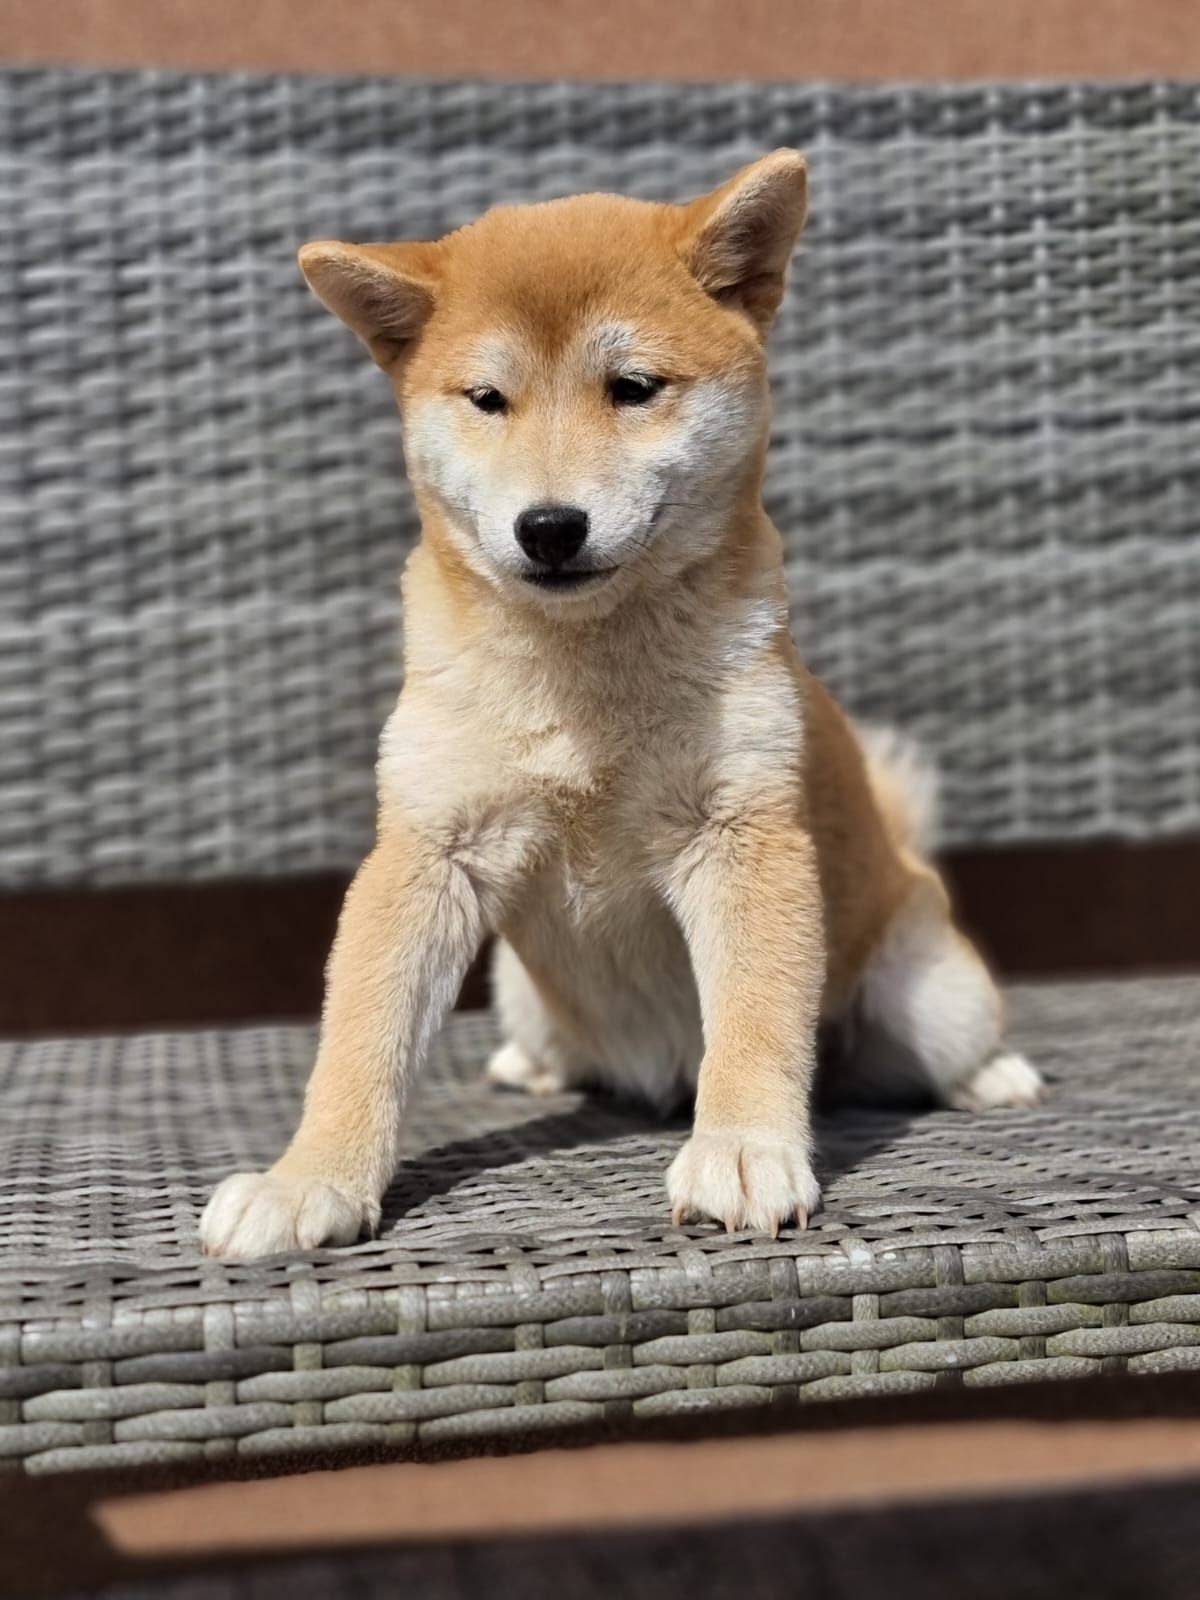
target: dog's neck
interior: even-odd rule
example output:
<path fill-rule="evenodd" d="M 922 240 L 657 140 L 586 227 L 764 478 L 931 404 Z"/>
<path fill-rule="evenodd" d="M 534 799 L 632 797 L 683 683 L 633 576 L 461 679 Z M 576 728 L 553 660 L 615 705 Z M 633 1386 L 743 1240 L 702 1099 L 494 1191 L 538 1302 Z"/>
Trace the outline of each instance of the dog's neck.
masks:
<path fill-rule="evenodd" d="M 659 737 L 675 748 L 687 730 L 713 726 L 714 703 L 785 644 L 787 609 L 779 536 L 758 504 L 715 553 L 690 565 L 669 583 L 643 591 L 631 589 L 605 617 L 570 619 L 514 598 L 474 571 L 425 528 L 425 537 L 410 556 L 405 575 L 405 704 L 440 729 L 457 729 L 462 737 L 546 781 L 581 788 L 600 782 Z"/>

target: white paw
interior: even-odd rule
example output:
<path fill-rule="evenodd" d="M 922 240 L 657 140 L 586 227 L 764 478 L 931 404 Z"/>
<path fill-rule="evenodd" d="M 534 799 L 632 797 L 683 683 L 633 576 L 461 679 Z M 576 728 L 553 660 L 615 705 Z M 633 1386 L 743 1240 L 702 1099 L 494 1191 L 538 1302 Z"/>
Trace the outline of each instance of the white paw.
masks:
<path fill-rule="evenodd" d="M 536 1061 L 518 1044 L 510 1041 L 494 1052 L 486 1066 L 486 1077 L 492 1083 L 502 1087 L 540 1096 L 562 1093 L 567 1087 L 565 1077 Z"/>
<path fill-rule="evenodd" d="M 978 1112 L 1004 1107 L 1032 1107 L 1040 1102 L 1044 1086 L 1041 1076 L 1025 1057 L 1017 1054 L 1005 1054 L 996 1057 L 952 1088 L 947 1096 L 948 1104 L 957 1109 Z"/>
<path fill-rule="evenodd" d="M 370 1206 L 314 1178 L 275 1175 L 271 1173 L 240 1173 L 223 1180 L 212 1196 L 200 1221 L 200 1238 L 206 1255 L 239 1261 L 301 1250 L 312 1250 L 323 1244 L 341 1245 L 355 1242 L 366 1223 L 378 1223 L 379 1206 Z"/>
<path fill-rule="evenodd" d="M 722 1221 L 728 1231 L 750 1230 L 777 1236 L 780 1226 L 792 1219 L 802 1228 L 819 1205 L 820 1189 L 802 1150 L 774 1136 L 750 1131 L 695 1132 L 676 1156 L 667 1175 L 667 1188 L 675 1224 L 695 1215 Z"/>

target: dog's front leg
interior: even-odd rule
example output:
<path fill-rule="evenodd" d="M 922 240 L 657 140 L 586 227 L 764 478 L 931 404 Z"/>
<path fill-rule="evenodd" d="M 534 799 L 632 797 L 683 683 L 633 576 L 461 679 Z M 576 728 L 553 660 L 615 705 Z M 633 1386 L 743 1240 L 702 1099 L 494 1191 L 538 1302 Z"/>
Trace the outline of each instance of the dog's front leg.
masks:
<path fill-rule="evenodd" d="M 396 824 L 387 827 L 347 893 L 329 966 L 321 1042 L 306 1094 L 302 1120 L 288 1150 L 267 1173 L 237 1173 L 218 1186 L 201 1219 L 201 1239 L 206 1253 L 236 1260 L 351 1241 L 379 1220 L 381 1198 L 394 1172 L 404 1094 L 456 994 L 467 969 L 498 909 L 505 880 L 516 877 L 512 835 L 493 841 L 501 870 L 492 872 L 486 837 L 453 844 Z"/>
<path fill-rule="evenodd" d="M 789 816 L 767 816 L 709 822 L 677 858 L 669 879 L 669 892 L 689 944 L 701 1005 L 706 1047 L 698 1078 L 693 1134 L 670 1167 L 667 1184 L 675 1221 L 698 1215 L 722 1220 L 730 1231 L 746 1228 L 773 1234 L 791 1217 L 803 1226 L 820 1199 L 811 1168 L 810 1100 L 816 1031 L 825 966 L 821 897 L 813 841 Z"/>

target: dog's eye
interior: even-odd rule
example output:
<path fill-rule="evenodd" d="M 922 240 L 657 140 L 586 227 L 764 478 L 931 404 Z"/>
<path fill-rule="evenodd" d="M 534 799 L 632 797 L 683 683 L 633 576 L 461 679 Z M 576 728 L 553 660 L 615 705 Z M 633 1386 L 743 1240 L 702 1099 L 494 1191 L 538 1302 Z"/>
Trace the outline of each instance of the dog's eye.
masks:
<path fill-rule="evenodd" d="M 467 397 L 477 409 L 487 413 L 500 413 L 506 411 L 508 402 L 503 394 L 494 388 L 486 387 L 467 390 Z"/>
<path fill-rule="evenodd" d="M 622 407 L 642 405 L 654 397 L 664 386 L 665 380 L 654 376 L 638 374 L 614 378 L 609 385 L 609 396 L 614 406 Z"/>

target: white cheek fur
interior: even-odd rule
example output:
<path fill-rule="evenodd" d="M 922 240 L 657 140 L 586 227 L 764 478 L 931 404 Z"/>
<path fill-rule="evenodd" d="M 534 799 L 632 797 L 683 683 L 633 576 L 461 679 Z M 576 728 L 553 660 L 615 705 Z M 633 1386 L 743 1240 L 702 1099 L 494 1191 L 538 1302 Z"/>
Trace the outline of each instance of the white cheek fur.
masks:
<path fill-rule="evenodd" d="M 475 510 L 477 492 L 484 475 L 473 466 L 472 453 L 466 449 L 459 424 L 460 400 L 448 398 L 411 403 L 407 410 L 405 428 L 408 465 L 414 481 L 431 487 L 459 514 L 469 517 Z"/>
<path fill-rule="evenodd" d="M 450 514 L 449 525 L 469 559 L 477 565 L 481 548 L 492 562 L 509 569 L 517 565 L 519 555 L 512 534 L 513 519 L 521 507 L 519 487 L 516 494 L 497 469 L 495 450 L 481 449 L 468 426 L 458 396 L 411 403 L 406 420 L 407 456 L 412 481 L 435 492 Z M 504 426 L 498 417 L 493 425 Z"/>
<path fill-rule="evenodd" d="M 722 536 L 739 461 L 743 460 L 761 420 L 745 392 L 727 381 L 713 379 L 695 383 L 684 397 L 670 428 L 657 429 L 643 441 L 635 433 L 596 487 L 597 513 L 592 518 L 612 560 L 620 559 L 622 552 L 645 544 L 651 520 L 658 567 L 676 569 L 714 546 Z"/>

